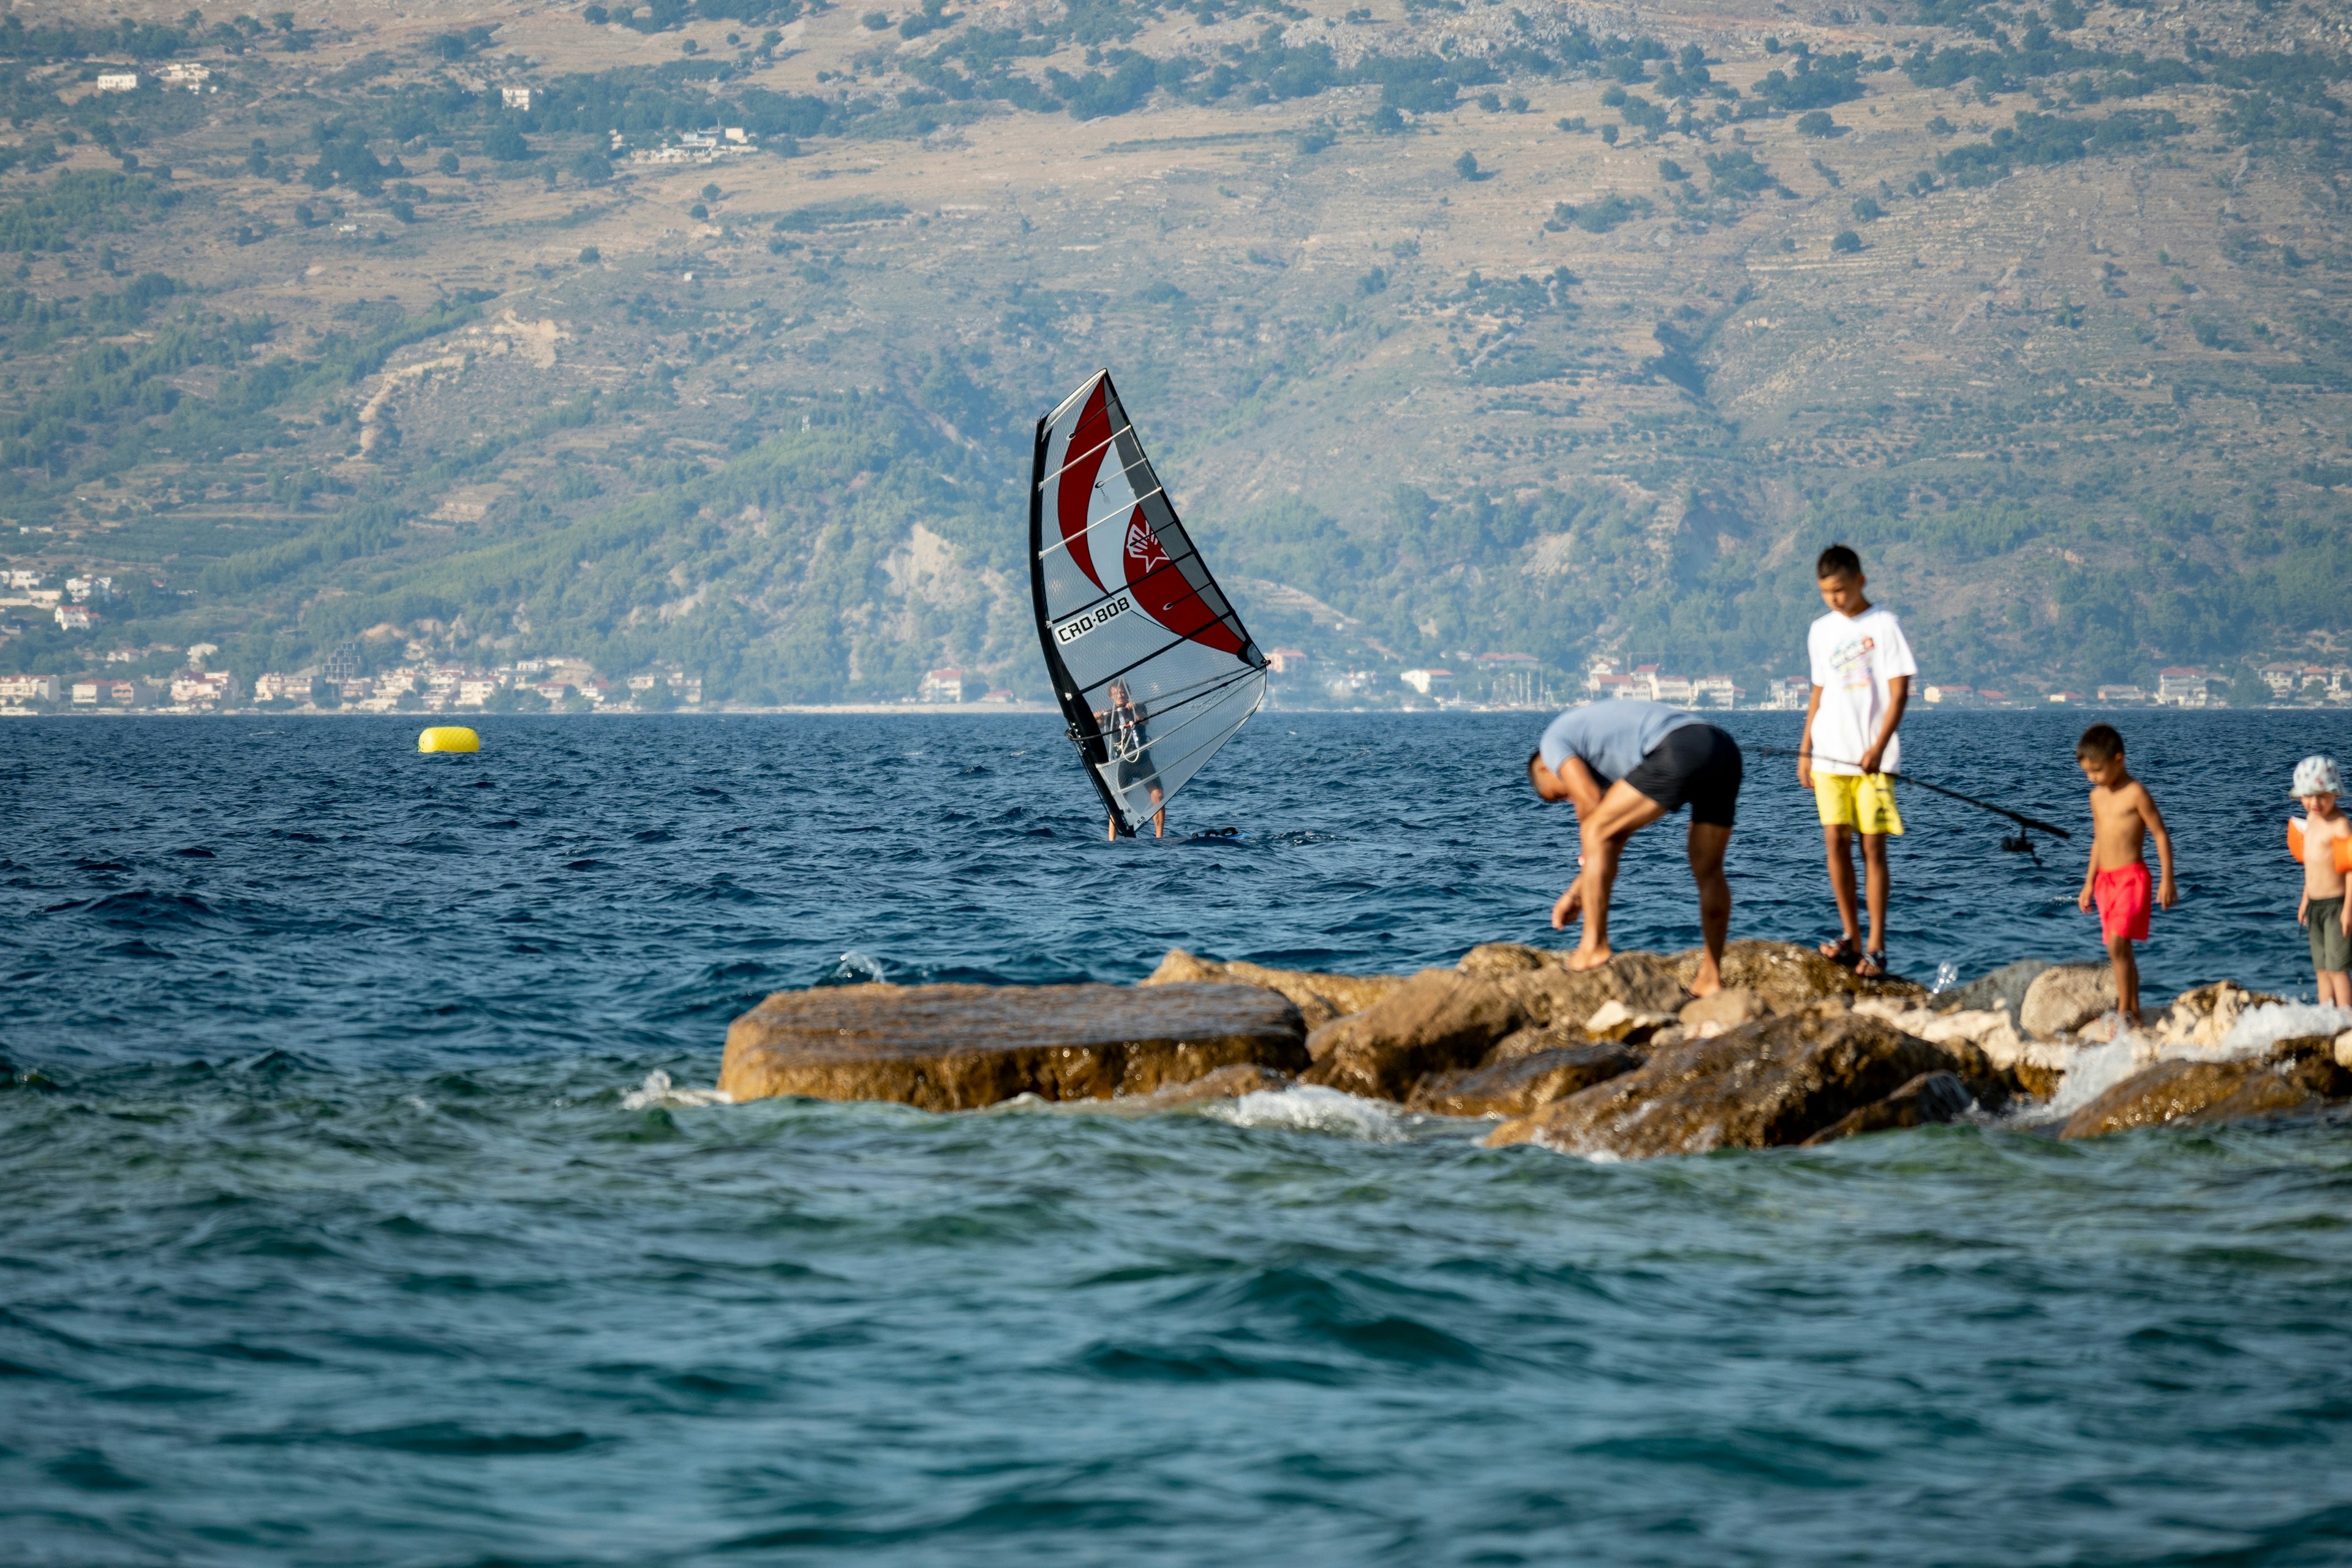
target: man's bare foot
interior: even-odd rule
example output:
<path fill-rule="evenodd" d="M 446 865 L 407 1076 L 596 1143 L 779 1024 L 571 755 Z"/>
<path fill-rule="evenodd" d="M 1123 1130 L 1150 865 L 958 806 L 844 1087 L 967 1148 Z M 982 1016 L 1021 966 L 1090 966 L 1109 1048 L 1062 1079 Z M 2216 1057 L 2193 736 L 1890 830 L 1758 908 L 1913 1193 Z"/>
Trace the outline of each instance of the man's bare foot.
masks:
<path fill-rule="evenodd" d="M 1613 951 L 1605 945 L 1595 948 L 1579 947 L 1567 961 L 1566 967 L 1572 972 L 1589 971 L 1606 965 L 1613 956 Z"/>
<path fill-rule="evenodd" d="M 1711 962 L 1703 962 L 1689 988 L 1695 997 L 1706 997 L 1721 992 L 1725 987 L 1718 970 Z"/>

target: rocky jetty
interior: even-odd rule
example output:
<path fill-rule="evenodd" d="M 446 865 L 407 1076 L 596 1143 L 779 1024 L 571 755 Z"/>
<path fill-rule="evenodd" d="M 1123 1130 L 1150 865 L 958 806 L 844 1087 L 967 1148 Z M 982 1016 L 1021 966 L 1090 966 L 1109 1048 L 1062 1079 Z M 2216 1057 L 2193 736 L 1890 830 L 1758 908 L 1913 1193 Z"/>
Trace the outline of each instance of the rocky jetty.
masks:
<path fill-rule="evenodd" d="M 2046 1104 L 2087 1060 L 2105 1089 L 2066 1114 L 2037 1112 L 2065 1138 L 2305 1111 L 2352 1098 L 2352 1033 L 2251 1045 L 2243 1025 L 2279 1000 L 2220 982 L 2188 992 L 2149 1026 L 2117 1039 L 2106 966 L 2017 963 L 1936 997 L 1907 980 L 1862 978 L 1799 945 L 1735 942 L 1722 965 L 1727 989 L 1703 999 L 1688 992 L 1699 955 L 1626 952 L 1591 972 L 1569 971 L 1565 953 L 1507 942 L 1477 947 L 1454 966 L 1403 975 L 1350 976 L 1222 962 L 1174 950 L 1142 984 L 1023 987 L 865 985 L 776 994 L 731 1026 L 720 1087 L 739 1100 L 774 1095 L 888 1100 L 940 1110 L 975 1109 L 1023 1095 L 1144 1113 L 1305 1082 L 1437 1115 L 1501 1120 L 1487 1141 L 1618 1159 L 1830 1142 L 1853 1136 Z"/>

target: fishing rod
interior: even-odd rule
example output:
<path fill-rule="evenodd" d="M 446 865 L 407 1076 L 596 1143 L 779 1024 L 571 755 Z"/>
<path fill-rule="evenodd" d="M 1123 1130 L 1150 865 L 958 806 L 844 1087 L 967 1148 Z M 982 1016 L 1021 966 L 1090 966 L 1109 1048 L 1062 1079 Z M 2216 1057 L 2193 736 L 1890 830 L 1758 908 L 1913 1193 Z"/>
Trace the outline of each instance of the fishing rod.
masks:
<path fill-rule="evenodd" d="M 2025 828 L 2049 834 L 2060 839 L 2071 840 L 2071 833 L 2066 829 L 1956 790 L 1927 782 L 1907 773 L 1895 775 L 1907 783 L 2011 819 Z M 1759 754 L 1789 757 L 1812 757 L 1815 753 L 1786 748 L 1753 747 Z M 2004 839 L 2004 848 L 2031 853 L 2030 840 L 2021 834 L 2016 839 Z M 1815 758 L 1836 765 L 1859 768 L 1861 764 L 1832 758 Z"/>

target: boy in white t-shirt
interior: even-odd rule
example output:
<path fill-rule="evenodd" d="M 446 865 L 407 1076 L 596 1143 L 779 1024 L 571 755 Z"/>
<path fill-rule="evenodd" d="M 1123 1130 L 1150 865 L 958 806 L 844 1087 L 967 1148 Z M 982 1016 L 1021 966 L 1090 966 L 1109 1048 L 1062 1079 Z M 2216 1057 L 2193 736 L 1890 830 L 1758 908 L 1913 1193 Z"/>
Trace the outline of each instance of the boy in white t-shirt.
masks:
<path fill-rule="evenodd" d="M 1812 624 L 1808 637 L 1811 693 L 1798 762 L 1799 783 L 1815 793 L 1843 933 L 1838 942 L 1822 944 L 1822 952 L 1869 977 L 1886 973 L 1885 932 L 1889 883 L 1885 837 L 1904 831 L 1895 799 L 1894 776 L 1899 772 L 1900 744 L 1896 732 L 1917 668 L 1895 616 L 1867 602 L 1859 556 L 1848 546 L 1833 543 L 1817 558 L 1817 580 L 1829 613 Z M 1855 836 L 1863 842 L 1869 926 L 1866 946 L 1858 922 L 1852 852 Z"/>

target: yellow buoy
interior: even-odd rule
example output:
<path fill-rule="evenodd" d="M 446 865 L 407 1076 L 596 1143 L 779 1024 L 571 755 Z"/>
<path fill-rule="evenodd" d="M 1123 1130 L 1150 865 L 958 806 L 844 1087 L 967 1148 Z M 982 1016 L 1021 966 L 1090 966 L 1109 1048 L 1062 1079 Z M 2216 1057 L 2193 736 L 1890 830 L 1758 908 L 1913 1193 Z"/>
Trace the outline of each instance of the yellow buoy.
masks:
<path fill-rule="evenodd" d="M 477 752 L 480 747 L 476 731 L 469 728 L 454 726 L 437 726 L 423 730 L 418 737 L 417 747 L 418 752 Z"/>

